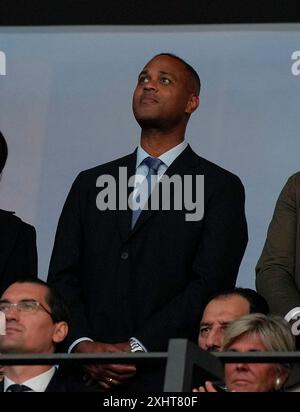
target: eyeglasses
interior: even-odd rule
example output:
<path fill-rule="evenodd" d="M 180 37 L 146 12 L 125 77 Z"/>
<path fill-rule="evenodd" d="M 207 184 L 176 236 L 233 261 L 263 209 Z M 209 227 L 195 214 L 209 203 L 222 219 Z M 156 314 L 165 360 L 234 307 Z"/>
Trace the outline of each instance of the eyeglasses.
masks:
<path fill-rule="evenodd" d="M 39 302 L 35 300 L 31 300 L 27 299 L 29 300 L 21 300 L 21 301 L 17 303 L 13 303 L 6 301 L 0 301 L 0 311 L 5 313 L 9 311 L 11 308 L 15 307 L 18 311 L 28 313 L 32 313 L 37 312 L 39 308 L 40 308 L 50 315 L 53 320 L 53 316 L 52 314 L 44 305 Z"/>

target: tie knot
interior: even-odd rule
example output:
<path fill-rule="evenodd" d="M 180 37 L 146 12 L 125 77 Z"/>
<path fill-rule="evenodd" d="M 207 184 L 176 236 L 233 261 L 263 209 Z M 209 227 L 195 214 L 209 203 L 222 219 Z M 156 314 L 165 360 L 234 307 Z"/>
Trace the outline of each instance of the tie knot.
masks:
<path fill-rule="evenodd" d="M 157 171 L 159 167 L 163 162 L 158 158 L 150 157 L 148 157 L 144 159 L 143 163 L 147 165 L 150 171 L 150 169 L 151 169 L 156 172 L 158 172 Z"/>
<path fill-rule="evenodd" d="M 31 389 L 25 385 L 16 384 L 12 384 L 7 388 L 6 392 L 32 392 L 32 389 Z"/>

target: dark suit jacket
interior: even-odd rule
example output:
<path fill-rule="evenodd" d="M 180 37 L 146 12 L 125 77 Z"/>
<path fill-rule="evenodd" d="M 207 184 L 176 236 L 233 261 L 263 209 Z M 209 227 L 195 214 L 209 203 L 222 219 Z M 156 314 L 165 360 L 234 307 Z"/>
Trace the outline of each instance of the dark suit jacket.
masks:
<path fill-rule="evenodd" d="M 80 376 L 78 375 L 77 371 L 67 368 L 60 367 L 55 373 L 45 391 L 46 392 L 94 392 L 98 391 L 94 388 L 95 387 L 91 388 L 87 386 L 80 380 Z"/>
<path fill-rule="evenodd" d="M 131 210 L 114 210 L 99 211 L 96 206 L 96 197 L 101 189 L 96 187 L 96 179 L 103 174 L 114 176 L 118 180 L 120 166 L 127 168 L 129 177 L 135 174 L 136 153 L 80 173 L 74 182 L 63 209 L 59 222 L 51 260 L 48 280 L 58 287 L 63 296 L 68 298 L 72 311 L 72 319 L 69 337 L 69 343 L 80 337 L 90 337 L 94 340 L 113 343 L 127 341 L 131 337 L 137 337 L 149 351 L 166 351 L 169 338 L 196 338 L 202 311 L 210 295 L 220 289 L 233 288 L 247 241 L 247 228 L 244 211 L 244 189 L 238 177 L 197 155 L 188 146 L 169 167 L 166 174 L 193 175 L 205 174 L 205 215 L 201 221 L 189 222 L 185 220 L 185 210 L 155 211 L 143 211 L 133 230 L 131 230 Z"/>
<path fill-rule="evenodd" d="M 204 174 L 205 184 L 205 215 L 201 221 L 189 222 L 185 220 L 185 211 L 143 211 L 135 227 L 131 231 L 131 211 L 99 211 L 96 206 L 96 198 L 100 190 L 95 184 L 99 175 L 110 174 L 118 180 L 119 167 L 127 167 L 129 177 L 135 173 L 136 153 L 80 173 L 73 185 L 67 199 L 59 221 L 50 267 L 49 281 L 57 286 L 72 304 L 73 320 L 69 341 L 85 336 L 101 341 L 110 342 L 126 341 L 132 336 L 137 337 L 151 351 L 166 350 L 169 338 L 194 337 L 198 330 L 198 322 L 209 295 L 219 289 L 230 288 L 234 286 L 239 267 L 247 241 L 247 231 L 244 210 L 244 191 L 240 180 L 229 172 L 198 156 L 188 146 L 167 170 L 167 174 L 191 175 Z"/>
<path fill-rule="evenodd" d="M 7 287 L 18 279 L 26 277 L 37 277 L 37 260 L 36 233 L 34 227 L 26 223 L 25 223 L 11 212 L 0 210 L 0 296 Z"/>

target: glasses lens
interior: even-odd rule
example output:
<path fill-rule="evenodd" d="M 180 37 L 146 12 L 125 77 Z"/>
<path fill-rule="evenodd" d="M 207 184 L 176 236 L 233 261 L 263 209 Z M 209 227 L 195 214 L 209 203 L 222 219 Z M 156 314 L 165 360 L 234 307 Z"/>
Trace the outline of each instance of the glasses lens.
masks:
<path fill-rule="evenodd" d="M 19 310 L 26 312 L 31 312 L 37 310 L 38 306 L 39 305 L 37 301 L 32 300 L 28 300 L 26 301 L 22 301 L 18 303 Z"/>
<path fill-rule="evenodd" d="M 35 300 L 25 300 L 17 303 L 5 302 L 0 302 L 0 311 L 3 312 L 7 312 L 12 308 L 14 308 L 22 312 L 33 312 L 37 311 L 40 306 L 46 313 L 48 313 L 52 318 L 52 316 L 51 312 L 47 310 L 44 306 L 37 301 Z"/>
<path fill-rule="evenodd" d="M 5 302 L 1 303 L 0 304 L 0 311 L 5 312 L 6 312 L 7 309 L 10 305 L 7 303 L 3 303 Z"/>

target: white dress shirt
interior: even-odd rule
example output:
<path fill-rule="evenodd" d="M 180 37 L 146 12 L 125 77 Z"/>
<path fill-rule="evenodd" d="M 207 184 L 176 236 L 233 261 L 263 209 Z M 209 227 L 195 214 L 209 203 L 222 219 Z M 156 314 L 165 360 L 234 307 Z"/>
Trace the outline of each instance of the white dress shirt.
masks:
<path fill-rule="evenodd" d="M 51 380 L 56 370 L 56 366 L 54 366 L 50 368 L 50 369 L 43 373 L 21 383 L 31 389 L 34 392 L 45 392 L 45 391 Z M 4 392 L 6 392 L 7 388 L 11 385 L 13 385 L 17 383 L 13 381 L 12 380 L 5 376 L 4 377 Z"/>

